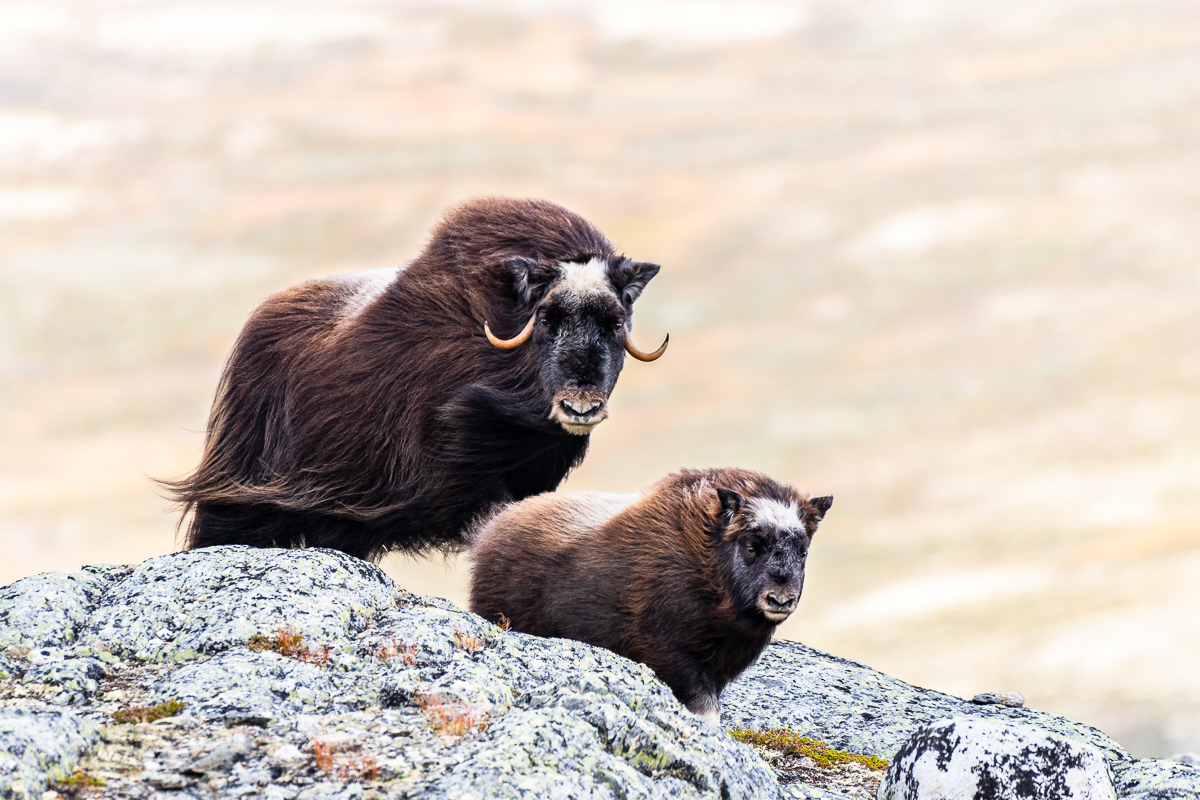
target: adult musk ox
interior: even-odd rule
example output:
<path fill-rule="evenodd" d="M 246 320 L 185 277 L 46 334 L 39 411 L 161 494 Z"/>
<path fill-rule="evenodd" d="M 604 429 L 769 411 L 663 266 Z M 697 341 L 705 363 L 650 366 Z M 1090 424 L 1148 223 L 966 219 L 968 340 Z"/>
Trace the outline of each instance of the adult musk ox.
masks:
<path fill-rule="evenodd" d="M 637 495 L 594 493 L 549 493 L 507 506 L 469 533 L 473 562 L 469 608 L 494 622 L 506 617 L 514 630 L 538 635 L 569 638 L 597 645 L 648 665 L 690 710 L 718 722 L 719 696 L 725 685 L 757 659 L 776 628 L 795 609 L 803 587 L 806 556 L 815 530 L 832 503 L 832 496 L 810 498 L 761 474 L 739 469 L 703 470 L 685 470 L 669 475 Z"/>
<path fill-rule="evenodd" d="M 487 198 L 470 201 L 445 214 L 421 254 L 407 266 L 306 282 L 271 297 L 254 311 L 237 339 L 218 386 L 199 467 L 187 478 L 165 484 L 190 518 L 185 545 L 323 546 L 372 560 L 391 550 L 418 552 L 460 543 L 463 528 L 491 505 L 554 489 L 585 454 L 592 428 L 608 416 L 607 403 L 627 353 L 647 362 L 660 356 L 667 343 L 649 355 L 638 350 L 630 339 L 632 306 L 660 266 L 623 257 L 596 228 L 572 212 L 546 201 Z"/>

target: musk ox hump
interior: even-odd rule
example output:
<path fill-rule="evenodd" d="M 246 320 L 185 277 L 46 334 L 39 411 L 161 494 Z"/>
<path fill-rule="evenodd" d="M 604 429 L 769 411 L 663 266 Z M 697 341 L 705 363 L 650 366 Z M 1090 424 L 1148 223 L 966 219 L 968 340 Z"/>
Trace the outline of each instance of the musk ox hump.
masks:
<path fill-rule="evenodd" d="M 353 321 L 391 285 L 407 265 L 396 267 L 387 267 L 338 276 L 329 280 L 342 288 L 343 292 L 338 316 L 340 322 L 344 324 Z"/>

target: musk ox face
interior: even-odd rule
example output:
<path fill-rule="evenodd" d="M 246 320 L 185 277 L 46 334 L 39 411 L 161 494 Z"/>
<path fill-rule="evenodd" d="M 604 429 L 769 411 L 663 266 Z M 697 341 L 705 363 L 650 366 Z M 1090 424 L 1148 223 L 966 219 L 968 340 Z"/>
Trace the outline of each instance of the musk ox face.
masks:
<path fill-rule="evenodd" d="M 832 504 L 832 496 L 815 498 L 809 501 L 755 497 L 747 500 L 734 490 L 718 489 L 727 528 L 724 534 L 727 566 L 738 605 L 742 612 L 750 616 L 757 615 L 772 627 L 781 623 L 795 610 L 803 588 L 807 553 L 817 526 Z"/>
<path fill-rule="evenodd" d="M 659 272 L 658 265 L 614 257 L 593 257 L 547 264 L 527 259 L 512 259 L 507 263 L 520 299 L 534 303 L 534 311 L 524 330 L 511 340 L 499 341 L 484 327 L 490 342 L 504 350 L 523 345 L 532 349 L 547 400 L 546 417 L 570 434 L 585 435 L 608 416 L 607 402 L 623 364 L 625 351 L 642 360 L 655 360 L 665 349 L 666 343 L 654 353 L 644 354 L 631 343 L 630 334 L 633 303 L 651 278 Z"/>

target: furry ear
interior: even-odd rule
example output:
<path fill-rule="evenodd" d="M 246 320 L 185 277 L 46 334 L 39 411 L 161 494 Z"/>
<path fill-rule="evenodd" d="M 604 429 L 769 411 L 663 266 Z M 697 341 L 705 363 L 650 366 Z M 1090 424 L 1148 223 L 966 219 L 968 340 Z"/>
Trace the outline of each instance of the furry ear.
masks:
<path fill-rule="evenodd" d="M 635 262 L 627 258 L 623 258 L 609 265 L 609 277 L 614 287 L 621 297 L 623 304 L 627 307 L 631 307 L 635 300 L 640 296 L 646 285 L 662 269 L 659 265 L 647 262 Z"/>
<path fill-rule="evenodd" d="M 810 499 L 808 503 L 818 509 L 819 514 L 816 518 L 819 522 L 824 516 L 833 504 L 833 496 L 829 495 Z"/>
<path fill-rule="evenodd" d="M 744 501 L 742 497 L 738 492 L 731 490 L 718 487 L 717 492 L 722 507 L 721 518 L 725 525 L 730 525 L 740 509 L 742 508 Z"/>
<path fill-rule="evenodd" d="M 503 265 L 511 273 L 515 293 L 523 305 L 531 305 L 539 301 L 548 288 L 559 275 L 556 269 L 536 259 L 521 257 L 514 257 L 506 260 Z"/>

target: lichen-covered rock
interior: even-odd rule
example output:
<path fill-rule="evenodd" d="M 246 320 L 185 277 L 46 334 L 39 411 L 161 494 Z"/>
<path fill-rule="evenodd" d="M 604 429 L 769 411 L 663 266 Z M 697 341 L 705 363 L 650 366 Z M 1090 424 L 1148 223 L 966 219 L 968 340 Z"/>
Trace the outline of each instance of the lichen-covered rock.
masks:
<path fill-rule="evenodd" d="M 1122 800 L 1196 800 L 1200 795 L 1200 766 L 1175 760 L 1161 759 L 1142 760 L 1119 762 L 1114 765 L 1118 798 Z"/>
<path fill-rule="evenodd" d="M 899 750 L 881 782 L 877 800 L 957 800 L 962 797 L 977 800 L 1116 800 L 1112 770 L 1104 755 L 1095 748 L 1030 725 L 975 719 L 942 720 L 919 729 Z"/>
<path fill-rule="evenodd" d="M 312 549 L 286 551 L 230 546 L 201 551 L 190 551 L 151 558 L 106 592 L 79 637 L 93 647 L 104 647 L 123 658 L 176 662 L 243 644 L 255 635 L 267 636 L 285 626 L 311 640 L 344 648 L 352 635 L 362 630 L 367 619 L 393 604 L 394 584 L 378 567 L 334 550 Z M 128 613 L 135 606 L 139 614 Z"/>
<path fill-rule="evenodd" d="M 45 573 L 21 580 L 0 589 L 0 651 L 13 647 L 39 648 L 48 646 L 63 647 L 75 640 L 79 631 L 89 620 L 100 598 L 116 581 L 132 572 L 132 566 L 99 565 L 86 567 L 77 571 Z"/>
<path fill-rule="evenodd" d="M 722 724 L 728 728 L 790 728 L 805 736 L 825 741 L 837 749 L 889 759 L 919 727 L 941 719 L 957 717 L 1030 724 L 1070 740 L 1099 749 L 1108 759 L 1128 759 L 1128 754 L 1108 736 L 1089 726 L 1034 710 L 1003 705 L 982 705 L 904 683 L 859 663 L 833 656 L 795 642 L 777 642 L 767 647 L 759 661 L 728 687 L 722 697 Z"/>
<path fill-rule="evenodd" d="M 444 600 L 418 598 L 402 591 L 374 567 L 333 551 L 223 547 L 153 558 L 74 606 L 69 626 L 59 625 L 63 639 L 10 632 L 10 641 L 37 641 L 43 649 L 23 654 L 26 680 L 45 681 L 42 704 L 64 697 L 80 705 L 79 716 L 102 724 L 100 741 L 83 760 L 84 771 L 108 781 L 111 797 L 135 796 L 146 785 L 188 796 L 201 790 L 222 797 L 511 796 L 612 797 L 778 797 L 775 774 L 747 748 L 686 710 L 648 668 L 582 643 L 507 633 Z M 182 712 L 152 724 L 116 725 L 110 715 L 120 708 L 149 707 L 168 701 L 184 704 Z M 10 591 L 26 595 L 20 581 Z"/>
<path fill-rule="evenodd" d="M 63 780 L 72 774 L 81 754 L 97 739 L 97 726 L 63 710 L 42 708 L 0 707 L 0 796 L 8 798 L 35 798 L 46 790 L 48 781 Z"/>
<path fill-rule="evenodd" d="M 506 716 L 490 729 L 488 738 L 471 746 L 464 760 L 425 789 L 421 797 L 450 799 L 491 798 L 669 798 L 696 796 L 696 787 L 684 777 L 670 772 L 671 763 L 657 763 L 659 774 L 652 779 L 606 747 L 602 732 L 571 709 L 560 706 L 516 712 Z M 758 792 L 763 798 L 775 794 L 773 785 L 768 793 Z M 754 796 L 745 793 L 724 796 Z"/>
<path fill-rule="evenodd" d="M 831 790 L 799 783 L 779 787 L 772 769 L 748 747 L 688 712 L 648 668 L 587 644 L 506 632 L 443 599 L 413 597 L 371 565 L 333 551 L 221 547 L 154 558 L 137 567 L 103 567 L 31 577 L 0 591 L 0 712 L 38 721 L 35 726 L 0 726 L 0 776 L 27 794 L 77 767 L 89 779 L 106 780 L 105 796 L 118 800 L 163 792 L 177 798 L 266 798 L 288 800 L 467 797 L 800 798 L 807 800 L 864 800 L 862 787 Z M 792 643 L 769 646 L 759 663 L 725 691 L 724 724 L 752 728 L 791 727 L 842 749 L 889 758 L 919 726 L 946 716 L 1025 722 L 1096 748 L 1112 762 L 1123 797 L 1151 800 L 1200 795 L 1198 769 L 1178 762 L 1134 761 L 1103 734 L 1081 725 L 1026 709 L 979 705 L 903 684 L 863 666 Z M 74 732 L 35 759 L 27 730 Z M 145 719 L 157 703 L 178 712 L 152 723 L 116 724 L 113 714 L 126 709 Z"/>
<path fill-rule="evenodd" d="M 150 686 L 151 699 L 155 704 L 175 700 L 185 703 L 187 715 L 203 719 L 218 719 L 230 722 L 264 724 L 271 720 L 302 714 L 324 713 L 332 710 L 337 689 L 325 669 L 271 652 L 256 652 L 240 648 L 223 652 L 209 659 L 182 665 L 163 680 Z M 343 704 L 338 710 L 343 712 L 350 709 Z"/>
<path fill-rule="evenodd" d="M 26 655 L 27 665 L 22 677 L 24 683 L 54 684 L 62 689 L 51 701 L 60 704 L 74 704 L 84 701 L 98 689 L 99 681 L 108 673 L 105 663 L 97 658 L 86 656 L 76 656 L 71 652 L 53 648 L 41 648 Z"/>

